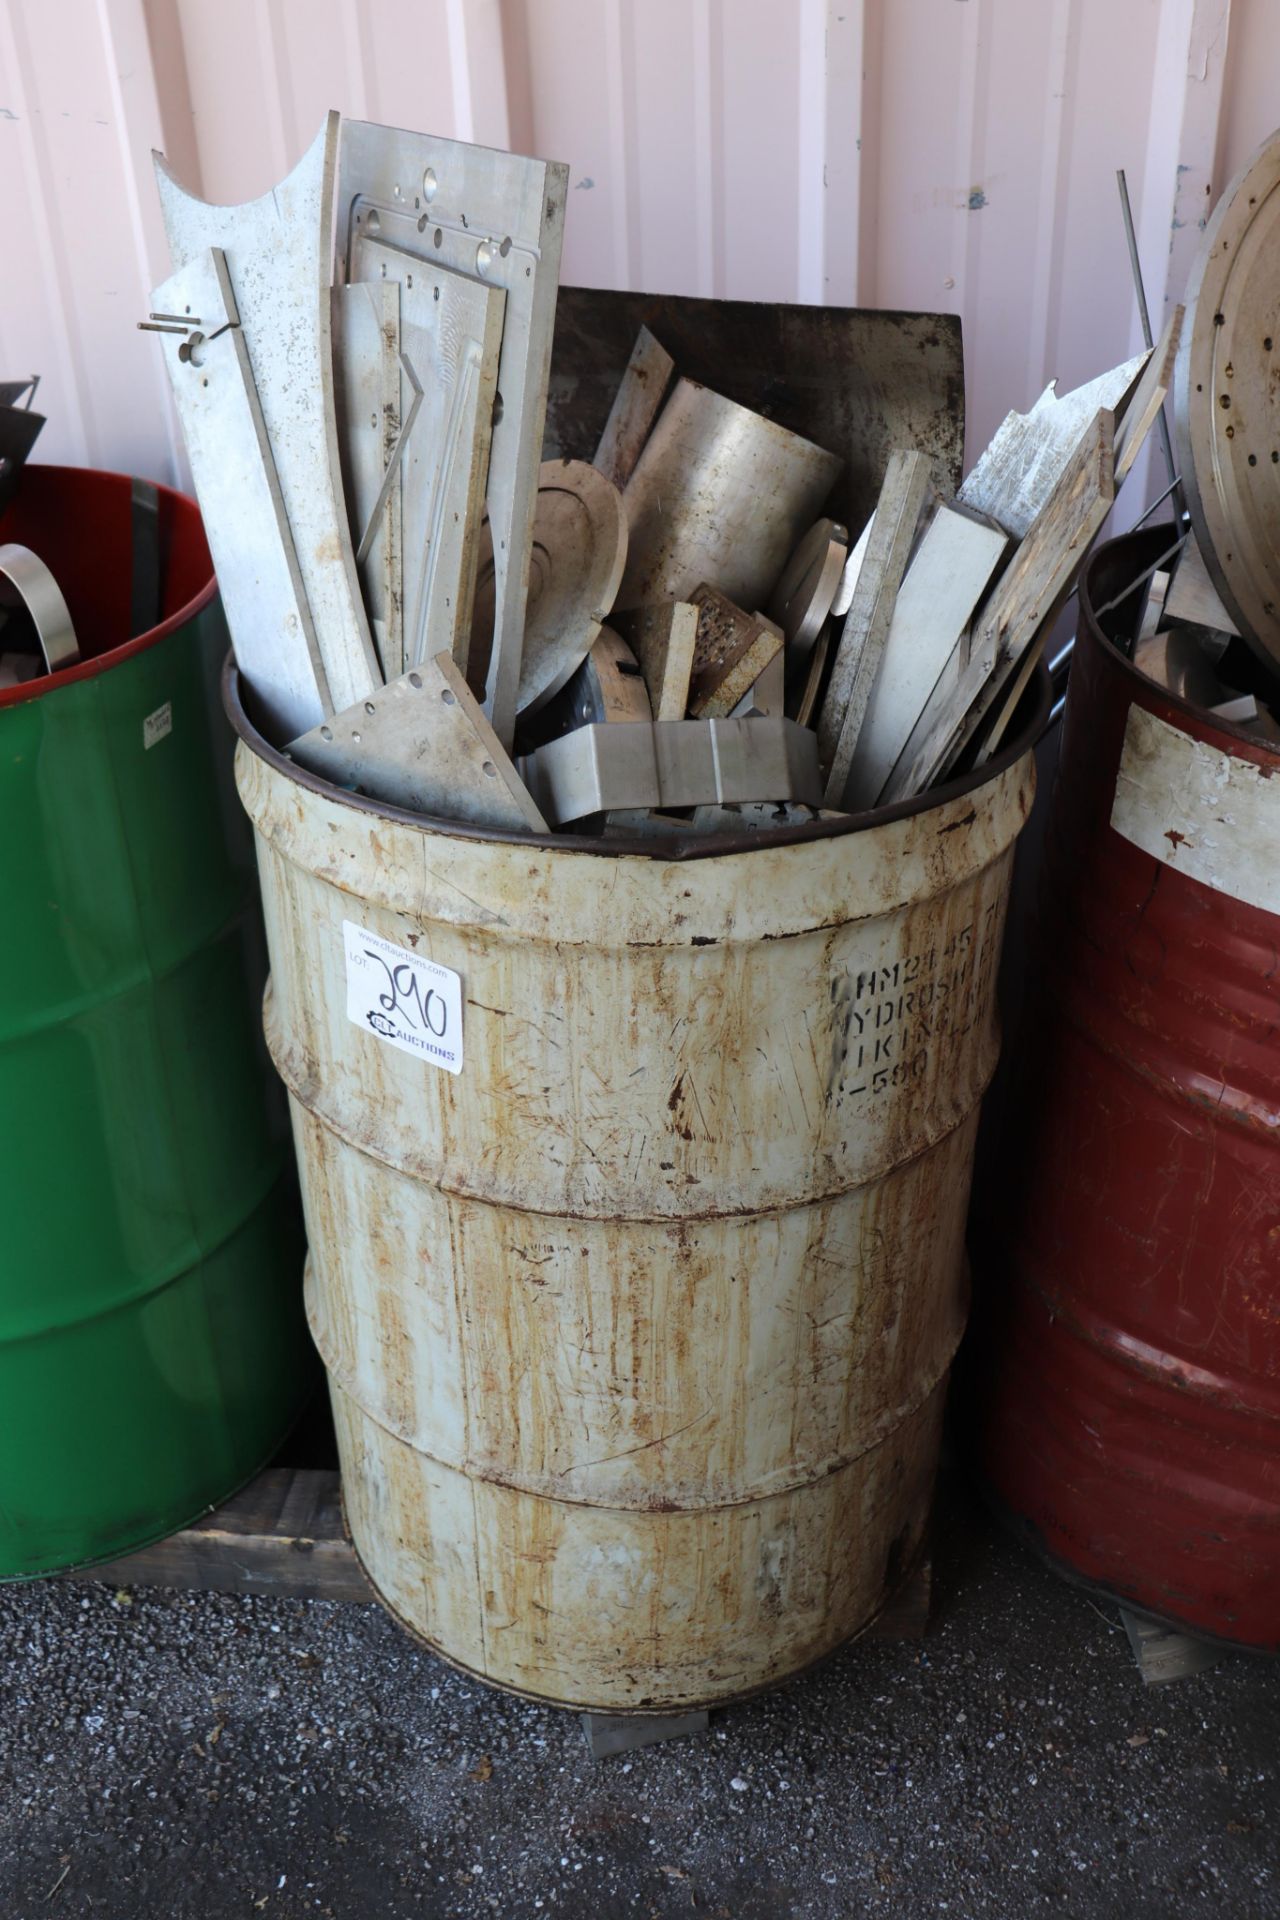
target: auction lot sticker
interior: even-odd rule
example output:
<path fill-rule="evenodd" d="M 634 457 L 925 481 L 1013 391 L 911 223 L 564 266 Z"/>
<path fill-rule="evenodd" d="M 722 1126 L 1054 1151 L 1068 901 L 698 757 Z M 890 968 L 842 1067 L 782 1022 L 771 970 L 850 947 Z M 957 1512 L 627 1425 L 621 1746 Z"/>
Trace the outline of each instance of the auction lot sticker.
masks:
<path fill-rule="evenodd" d="M 463 1054 L 461 977 L 456 973 L 346 920 L 343 924 L 348 1019 L 380 1040 L 457 1075 L 462 1070 Z"/>

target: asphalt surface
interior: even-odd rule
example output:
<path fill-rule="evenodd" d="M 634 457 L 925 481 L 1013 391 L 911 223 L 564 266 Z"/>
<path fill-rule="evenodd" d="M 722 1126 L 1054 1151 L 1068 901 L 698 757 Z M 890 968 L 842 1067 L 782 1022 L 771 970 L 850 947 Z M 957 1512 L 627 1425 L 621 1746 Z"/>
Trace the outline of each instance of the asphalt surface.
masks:
<path fill-rule="evenodd" d="M 707 1735 L 592 1764 L 575 1717 L 518 1701 L 464 1679 L 410 1643 L 378 1608 L 53 1584 L 0 1590 L 0 1913 L 8 1920 L 333 1916 L 345 1920 L 488 1916 L 740 1920 L 949 1914 L 963 1920 L 1042 1913 L 1141 1920 L 1214 1912 L 1244 1920 L 1280 1914 L 1276 1773 L 1280 1757 L 1280 1665 L 1236 1654 L 1194 1679 L 1144 1690 L 1117 1618 L 1036 1566 L 953 1487 L 939 1523 L 935 1620 L 925 1643 L 857 1645 L 791 1688 L 714 1717 Z"/>

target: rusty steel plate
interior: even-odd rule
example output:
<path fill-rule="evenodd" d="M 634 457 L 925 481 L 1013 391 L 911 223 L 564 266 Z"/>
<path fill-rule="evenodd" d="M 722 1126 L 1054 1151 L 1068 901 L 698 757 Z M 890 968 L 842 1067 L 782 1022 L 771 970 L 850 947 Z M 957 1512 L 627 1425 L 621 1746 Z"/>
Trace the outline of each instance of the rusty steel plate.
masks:
<path fill-rule="evenodd" d="M 847 527 L 861 528 L 876 506 L 888 454 L 896 446 L 916 447 L 930 455 L 932 481 L 945 498 L 954 494 L 961 480 L 965 423 L 965 396 L 961 328 L 958 316 L 709 299 L 561 286 L 559 294 L 548 400 L 545 453 L 592 459 L 642 324 L 656 334 L 682 374 L 839 455 L 845 463 L 825 510 Z"/>
<path fill-rule="evenodd" d="M 1182 479 L 1200 547 L 1221 597 L 1256 653 L 1273 666 L 1280 658 L 1280 401 L 1280 135 L 1265 143 L 1227 189 L 1206 228 L 1202 251 L 1187 292 L 1187 316 L 1175 374 L 1175 416 Z"/>

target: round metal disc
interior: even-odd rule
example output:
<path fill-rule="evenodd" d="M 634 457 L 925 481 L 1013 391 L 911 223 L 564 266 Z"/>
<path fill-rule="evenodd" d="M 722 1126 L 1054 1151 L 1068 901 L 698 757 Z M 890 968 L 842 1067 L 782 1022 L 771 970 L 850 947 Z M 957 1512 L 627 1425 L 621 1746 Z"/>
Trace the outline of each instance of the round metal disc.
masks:
<path fill-rule="evenodd" d="M 1202 250 L 1186 294 L 1186 316 L 1175 376 L 1175 416 L 1182 480 L 1202 555 L 1223 601 L 1256 652 L 1273 666 L 1280 661 L 1280 136 L 1270 138 L 1228 188 L 1206 228 Z"/>
<path fill-rule="evenodd" d="M 769 603 L 768 613 L 782 628 L 794 655 L 798 657 L 808 652 L 830 612 L 848 554 L 848 530 L 827 517 L 816 521 L 800 542 L 783 571 Z"/>
<path fill-rule="evenodd" d="M 541 465 L 535 513 L 517 713 L 536 711 L 565 686 L 588 654 L 613 605 L 627 557 L 627 523 L 620 492 L 612 482 L 585 461 L 555 460 Z M 491 531 L 487 519 L 483 525 L 472 632 L 477 651 L 486 647 L 493 628 L 495 602 Z"/>

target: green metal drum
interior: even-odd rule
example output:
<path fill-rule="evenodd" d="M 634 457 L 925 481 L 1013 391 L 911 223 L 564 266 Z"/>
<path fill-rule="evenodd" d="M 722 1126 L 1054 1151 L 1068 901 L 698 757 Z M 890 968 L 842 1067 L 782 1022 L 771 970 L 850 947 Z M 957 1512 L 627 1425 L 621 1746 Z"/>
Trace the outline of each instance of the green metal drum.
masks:
<path fill-rule="evenodd" d="M 0 522 L 0 540 L 27 544 L 51 567 L 68 601 L 85 663 L 0 695 L 0 1579 L 33 1576 L 116 1556 L 179 1527 L 241 1485 L 276 1449 L 312 1384 L 301 1297 L 302 1246 L 286 1120 L 260 1043 L 259 1002 L 266 971 L 250 840 L 230 783 L 232 742 L 216 687 L 228 640 L 197 509 L 183 496 L 159 489 L 160 624 L 130 639 L 131 482 L 123 475 L 34 467 Z"/>

